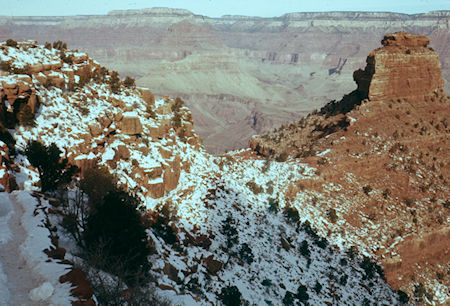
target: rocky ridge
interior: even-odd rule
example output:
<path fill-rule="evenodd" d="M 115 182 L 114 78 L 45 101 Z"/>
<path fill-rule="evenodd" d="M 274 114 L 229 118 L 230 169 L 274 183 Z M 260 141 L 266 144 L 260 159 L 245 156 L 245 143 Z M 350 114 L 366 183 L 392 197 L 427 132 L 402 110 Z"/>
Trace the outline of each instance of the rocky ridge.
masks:
<path fill-rule="evenodd" d="M 31 122 L 25 122 L 28 127 L 20 127 L 15 131 L 16 146 L 23 149 L 28 141 L 38 139 L 47 144 L 55 141 L 63 151 L 70 162 L 78 166 L 83 173 L 85 169 L 98 165 L 105 165 L 114 172 L 119 170 L 124 174 L 121 183 L 128 188 L 139 186 L 143 196 L 160 197 L 177 186 L 181 167 L 188 168 L 188 162 L 183 157 L 187 149 L 201 150 L 198 137 L 193 131 L 193 125 L 190 113 L 181 100 L 174 101 L 168 98 L 156 101 L 149 90 L 140 88 L 134 89 L 122 88 L 123 90 L 115 93 L 106 85 L 100 82 L 100 78 L 111 79 L 104 69 L 84 53 L 42 47 L 33 42 L 27 42 L 11 48 L 3 43 L 0 58 L 7 68 L 0 77 L 1 95 L 0 121 L 3 127 L 12 128 L 19 124 L 24 124 L 22 112 L 35 117 Z M 8 150 L 4 150 L 4 172 L 3 178 L 4 186 L 10 186 L 8 173 L 15 170 L 8 168 Z M 149 140 L 155 142 L 151 149 L 147 147 Z M 70 58 L 69 63 L 64 62 L 63 58 Z M 23 111 L 24 105 L 29 106 L 28 110 Z M 7 138 L 1 139 L 8 143 Z M 86 82 L 91 84 L 85 87 Z M 176 141 L 180 136 L 182 140 Z"/>
<path fill-rule="evenodd" d="M 427 47 L 428 41 L 427 37 L 402 32 L 386 35 L 382 42 L 383 47 L 374 51 L 368 56 L 366 69 L 354 72 L 359 88 L 339 101 L 333 101 L 300 121 L 284 127 L 270 134 L 254 137 L 250 143 L 251 147 L 263 157 L 284 160 L 296 157 L 312 166 L 316 166 L 320 177 L 319 181 L 298 180 L 291 192 L 293 197 L 315 194 L 316 202 L 326 203 L 328 211 L 336 210 L 348 223 L 339 225 L 341 230 L 357 233 L 361 232 L 360 238 L 362 242 L 368 237 L 376 238 L 379 244 L 374 253 L 383 262 L 388 282 L 395 288 L 401 288 L 412 296 L 420 295 L 418 291 L 425 289 L 428 301 L 441 295 L 438 301 L 445 304 L 449 296 L 442 289 L 450 285 L 446 267 L 448 263 L 448 237 L 449 161 L 446 153 L 449 149 L 449 129 L 446 116 L 448 112 L 450 99 L 442 89 L 443 83 L 437 54 Z M 421 304 L 425 299 L 414 299 Z"/>

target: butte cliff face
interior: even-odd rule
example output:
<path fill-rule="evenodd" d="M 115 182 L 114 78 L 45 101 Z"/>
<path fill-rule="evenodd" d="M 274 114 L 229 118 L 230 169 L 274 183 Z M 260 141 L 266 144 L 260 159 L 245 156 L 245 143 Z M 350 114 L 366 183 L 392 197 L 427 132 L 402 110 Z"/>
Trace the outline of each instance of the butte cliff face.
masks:
<path fill-rule="evenodd" d="M 414 35 L 404 32 L 397 32 L 397 33 L 386 35 L 382 41 L 383 47 L 373 51 L 369 55 L 366 60 L 367 64 L 365 70 L 356 70 L 353 77 L 358 85 L 358 92 L 365 98 L 369 98 L 369 100 L 384 99 L 384 100 L 397 98 L 419 99 L 443 88 L 444 82 L 441 72 L 441 65 L 439 61 L 438 54 L 432 49 L 428 47 L 430 41 L 427 37 L 419 35 Z"/>
<path fill-rule="evenodd" d="M 432 47 L 439 53 L 445 79 L 449 80 L 450 58 L 449 12 L 443 11 L 412 15 L 389 13 L 345 12 L 311 13 L 292 13 L 272 18 L 264 18 L 240 16 L 225 16 L 218 18 L 197 15 L 185 10 L 155 8 L 144 10 L 116 11 L 104 16 L 40 17 L 0 17 L 0 40 L 12 39 L 35 39 L 41 42 L 63 40 L 71 47 L 86 50 L 104 66 L 135 77 L 138 84 L 153 89 L 156 95 L 182 96 L 191 109 L 199 132 L 209 150 L 217 152 L 236 147 L 245 146 L 250 135 L 259 134 L 294 120 L 333 99 L 337 99 L 354 88 L 352 77 L 353 70 L 364 67 L 364 61 L 368 53 L 375 48 L 385 33 L 405 30 L 419 34 L 429 35 Z"/>

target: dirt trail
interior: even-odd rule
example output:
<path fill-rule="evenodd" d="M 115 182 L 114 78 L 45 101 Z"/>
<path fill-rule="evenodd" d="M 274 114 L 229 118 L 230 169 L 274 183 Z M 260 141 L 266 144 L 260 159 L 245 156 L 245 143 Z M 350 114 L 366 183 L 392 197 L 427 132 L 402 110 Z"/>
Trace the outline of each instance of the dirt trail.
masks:
<path fill-rule="evenodd" d="M 10 296 L 8 301 L 3 301 L 0 296 L 0 305 L 40 305 L 39 302 L 32 301 L 29 297 L 29 292 L 40 285 L 41 281 L 30 268 L 21 254 L 20 249 L 21 244 L 25 241 L 27 234 L 22 224 L 22 217 L 24 213 L 23 206 L 15 202 L 14 195 L 10 195 L 6 193 L 0 193 L 0 205 L 10 206 L 12 213 L 8 222 L 9 228 L 12 234 L 12 239 L 0 245 L 0 262 L 7 279 L 6 285 Z"/>

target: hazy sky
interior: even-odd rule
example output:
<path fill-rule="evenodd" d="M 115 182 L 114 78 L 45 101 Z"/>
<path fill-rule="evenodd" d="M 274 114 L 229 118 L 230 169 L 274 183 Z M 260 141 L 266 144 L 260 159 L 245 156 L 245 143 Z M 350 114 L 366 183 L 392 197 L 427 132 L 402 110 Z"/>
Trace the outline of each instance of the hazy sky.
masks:
<path fill-rule="evenodd" d="M 419 13 L 434 10 L 450 10 L 450 0 L 332 0 L 0 0 L 0 15 L 7 16 L 38 16 L 71 15 L 105 14 L 109 11 L 120 9 L 133 9 L 157 7 L 185 8 L 195 13 L 213 17 L 217 17 L 228 14 L 270 17 L 275 16 L 280 16 L 288 12 L 329 11 L 389 11 L 405 13 Z"/>

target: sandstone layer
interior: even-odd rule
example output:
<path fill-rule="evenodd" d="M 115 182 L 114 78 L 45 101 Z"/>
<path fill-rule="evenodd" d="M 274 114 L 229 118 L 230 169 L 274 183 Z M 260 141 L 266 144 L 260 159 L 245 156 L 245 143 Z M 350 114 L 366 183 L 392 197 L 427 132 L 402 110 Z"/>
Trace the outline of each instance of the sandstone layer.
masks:
<path fill-rule="evenodd" d="M 442 89 L 444 85 L 438 55 L 435 51 L 427 47 L 430 41 L 427 37 L 420 35 L 414 35 L 404 32 L 397 32 L 397 33 L 386 35 L 382 41 L 383 47 L 370 53 L 366 60 L 367 64 L 365 70 L 356 70 L 353 77 L 358 85 L 358 90 L 363 98 L 369 98 L 369 100 L 382 99 L 395 99 L 408 98 L 413 99 L 422 98 L 437 90 Z"/>
<path fill-rule="evenodd" d="M 429 35 L 432 47 L 439 53 L 445 79 L 450 80 L 450 52 L 449 11 L 442 11 L 411 15 L 391 13 L 347 12 L 292 13 L 272 18 L 264 18 L 240 16 L 224 16 L 220 18 L 211 18 L 183 10 L 155 8 L 143 10 L 115 11 L 103 16 L 39 17 L 0 17 L 0 40 L 13 39 L 36 39 L 41 42 L 63 40 L 72 47 L 86 50 L 103 65 L 136 78 L 138 84 L 152 89 L 157 96 L 168 95 L 172 97 L 181 96 L 192 110 L 197 130 L 203 138 L 208 149 L 214 153 L 245 146 L 251 135 L 263 133 L 292 121 L 333 99 L 338 99 L 355 88 L 352 79 L 353 70 L 364 67 L 364 61 L 368 53 L 375 48 L 385 33 L 406 30 Z"/>

